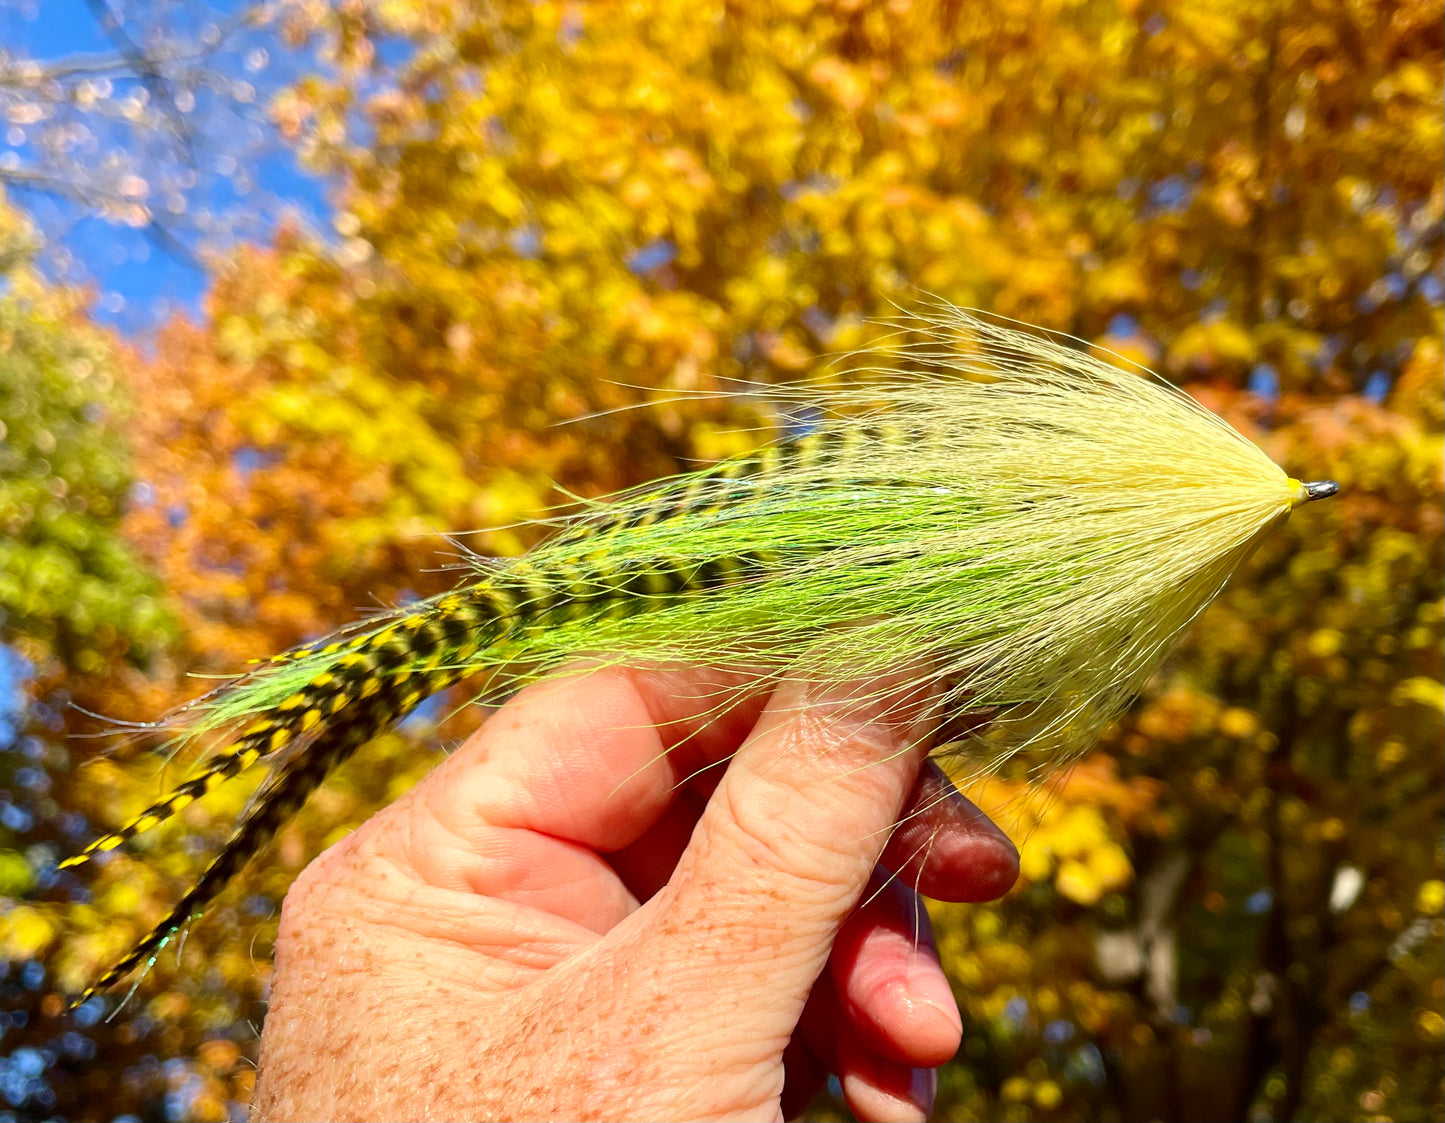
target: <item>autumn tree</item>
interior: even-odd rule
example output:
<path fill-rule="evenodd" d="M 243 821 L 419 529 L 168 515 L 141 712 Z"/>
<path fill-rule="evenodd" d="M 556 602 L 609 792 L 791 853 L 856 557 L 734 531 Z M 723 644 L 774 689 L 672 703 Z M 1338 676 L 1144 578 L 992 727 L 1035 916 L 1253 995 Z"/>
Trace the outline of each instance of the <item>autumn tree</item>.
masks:
<path fill-rule="evenodd" d="M 243 249 L 219 267 L 203 323 L 167 327 L 152 359 L 129 363 L 140 488 L 126 531 L 163 578 L 185 629 L 177 664 L 214 673 L 346 621 L 366 603 L 433 591 L 439 534 L 507 527 L 550 506 L 746 447 L 761 437 L 746 385 L 792 379 L 873 338 L 869 318 L 927 292 L 1060 329 L 1161 368 L 1252 434 L 1295 474 L 1339 477 L 1346 491 L 1331 510 L 1302 512 L 1256 559 L 1125 723 L 1053 793 L 981 792 L 1008 801 L 1024 847 L 1025 885 L 1000 907 L 939 911 L 938 925 L 968 1026 L 963 1056 L 944 1076 L 939 1110 L 958 1119 L 1440 1117 L 1440 1088 L 1429 1067 L 1441 1040 L 1441 572 L 1441 13 L 1437 2 L 1158 2 L 715 4 L 293 1 L 277 14 L 288 38 L 330 64 L 271 104 L 276 124 L 338 189 L 333 241 L 287 232 L 271 250 Z M 194 1060 L 199 1036 L 235 1044 L 257 986 L 245 947 L 308 852 L 391 791 L 375 767 L 330 785 L 268 866 L 196 930 L 180 971 L 165 962 L 140 1007 Z M 98 876 L 98 895 L 141 886 L 129 913 L 112 902 L 48 955 L 75 977 L 156 916 L 196 865 L 187 847 L 222 830 L 244 792 L 200 806 Z M 154 789 L 154 776 L 103 762 L 67 788 L 78 807 L 139 806 Z M 467 536 L 481 552 L 516 552 L 536 530 L 508 528 Z M 411 776 L 430 759 L 394 736 L 372 750 Z M 245 1084 L 210 1070 L 201 1117 Z"/>
<path fill-rule="evenodd" d="M 32 264 L 39 242 L 30 224 L 0 197 L 0 388 L 0 745 L 0 949 L 0 1022 L 6 1029 L 3 1094 L 13 1108 L 45 1114 L 58 1107 L 79 1107 L 74 1081 L 63 1076 L 96 1056 L 99 1041 L 122 1046 L 103 1055 L 120 1069 L 141 1059 L 137 1038 L 86 1032 L 96 1019 L 65 1025 L 52 956 L 62 941 L 60 918 L 94 909 L 88 889 L 56 882 L 55 863 L 87 836 L 88 827 L 63 783 L 79 745 L 65 738 L 73 703 L 86 706 L 122 684 L 146 694 L 141 670 L 153 667 L 175 634 L 155 576 L 121 532 L 122 513 L 132 481 L 124 432 L 126 404 L 115 341 L 90 323 L 83 298 L 46 284 Z"/>
<path fill-rule="evenodd" d="M 970 1025 L 963 1063 L 947 1085 L 961 1118 L 1424 1118 L 1438 1112 L 1445 888 L 1438 827 L 1445 807 L 1445 768 L 1440 759 L 1445 542 L 1442 526 L 1439 355 L 1430 345 L 1418 356 L 1385 408 L 1350 397 L 1323 406 L 1293 395 L 1280 405 L 1272 432 L 1253 431 L 1284 462 L 1319 465 L 1343 482 L 1341 503 L 1318 519 L 1294 519 L 1196 628 L 1182 653 L 1124 724 L 1066 783 L 1024 843 L 1025 888 L 996 910 L 944 910 L 945 948 Z M 1213 404 L 1259 409 L 1230 395 Z"/>

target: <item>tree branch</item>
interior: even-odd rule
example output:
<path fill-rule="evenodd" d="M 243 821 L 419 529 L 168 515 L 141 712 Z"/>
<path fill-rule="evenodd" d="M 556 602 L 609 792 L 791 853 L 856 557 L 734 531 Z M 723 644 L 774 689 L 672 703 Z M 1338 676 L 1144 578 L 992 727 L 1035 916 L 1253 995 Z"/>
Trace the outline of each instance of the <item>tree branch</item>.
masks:
<path fill-rule="evenodd" d="M 161 107 L 170 122 L 171 132 L 182 145 L 190 162 L 195 164 L 195 152 L 193 132 L 185 115 L 180 111 L 167 80 L 155 58 L 133 41 L 125 32 L 107 0 L 87 0 L 87 4 L 98 23 L 115 44 L 119 53 L 135 76 Z"/>
<path fill-rule="evenodd" d="M 12 169 L 0 169 L 0 183 L 23 190 L 29 190 L 74 201 L 93 209 L 139 205 L 135 199 L 101 188 L 78 184 L 69 179 L 28 169 L 16 168 Z M 201 270 L 205 267 L 196 255 L 175 232 L 150 209 L 145 207 L 147 221 L 138 227 L 161 250 L 190 268 Z"/>

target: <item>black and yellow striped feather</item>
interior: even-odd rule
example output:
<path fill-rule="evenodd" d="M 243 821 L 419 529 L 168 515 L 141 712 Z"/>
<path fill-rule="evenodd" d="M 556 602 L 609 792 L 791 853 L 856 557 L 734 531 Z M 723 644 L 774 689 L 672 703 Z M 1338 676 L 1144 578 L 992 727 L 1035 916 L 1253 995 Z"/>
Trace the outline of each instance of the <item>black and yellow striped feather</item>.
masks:
<path fill-rule="evenodd" d="M 663 487 L 646 502 L 623 513 L 584 518 L 556 537 L 569 550 L 540 569 L 529 557 L 487 563 L 488 576 L 410 608 L 376 628 L 345 641 L 302 647 L 275 657 L 269 664 L 319 666 L 313 675 L 245 727 L 236 739 L 209 758 L 201 771 L 116 830 L 102 836 L 60 866 L 73 867 L 149 831 L 237 775 L 290 749 L 298 749 L 261 785 L 236 830 L 197 881 L 166 916 L 77 999 L 79 1003 L 108 988 L 150 958 L 204 908 L 294 814 L 323 780 L 364 744 L 401 721 L 425 698 L 454 686 L 476 670 L 473 656 L 583 615 L 646 613 L 676 598 L 725 589 L 768 572 L 768 557 L 762 552 L 690 563 L 662 555 L 645 564 L 608 568 L 604 546 L 633 532 L 719 515 L 730 503 L 757 492 L 737 489 L 737 481 L 766 478 L 781 464 L 806 469 L 847 451 L 835 436 L 814 434 L 721 465 L 679 486 Z"/>
<path fill-rule="evenodd" d="M 195 777 L 66 864 L 117 848 L 248 768 L 273 764 L 232 838 L 175 909 L 85 993 L 87 998 L 153 957 L 231 879 L 335 767 L 427 697 L 480 673 L 497 694 L 589 652 L 627 663 L 674 660 L 853 683 L 907 660 L 937 681 L 949 704 L 991 714 L 986 730 L 970 732 L 985 763 L 1036 753 L 1042 767 L 1065 762 L 1086 748 L 1122 709 L 1267 530 L 1296 506 L 1334 490 L 1290 479 L 1247 440 L 1176 390 L 1064 345 L 943 308 L 913 321 L 865 379 L 811 399 L 819 408 L 815 431 L 730 462 L 589 506 L 522 558 L 479 561 L 469 579 L 453 591 L 273 660 L 177 715 L 182 739 L 241 730 Z"/>

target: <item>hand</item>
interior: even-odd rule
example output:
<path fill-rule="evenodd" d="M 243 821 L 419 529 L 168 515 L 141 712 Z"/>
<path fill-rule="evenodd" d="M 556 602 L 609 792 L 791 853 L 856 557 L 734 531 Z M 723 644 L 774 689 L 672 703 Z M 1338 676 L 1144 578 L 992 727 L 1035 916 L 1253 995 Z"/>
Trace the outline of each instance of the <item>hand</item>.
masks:
<path fill-rule="evenodd" d="M 612 667 L 530 687 L 491 717 L 477 735 L 408 794 L 319 857 L 296 881 L 283 908 L 253 1119 L 779 1119 L 803 1110 L 831 1070 L 860 1120 L 924 1119 L 933 1103 L 934 1069 L 957 1051 L 962 1027 L 918 894 L 972 902 L 1000 897 L 1017 877 L 1017 851 L 924 757 L 937 720 L 933 700 L 890 684 L 868 683 L 869 704 L 799 683 L 752 695 L 719 713 L 720 682 L 737 692 L 742 681 L 698 668 L 635 670 Z"/>

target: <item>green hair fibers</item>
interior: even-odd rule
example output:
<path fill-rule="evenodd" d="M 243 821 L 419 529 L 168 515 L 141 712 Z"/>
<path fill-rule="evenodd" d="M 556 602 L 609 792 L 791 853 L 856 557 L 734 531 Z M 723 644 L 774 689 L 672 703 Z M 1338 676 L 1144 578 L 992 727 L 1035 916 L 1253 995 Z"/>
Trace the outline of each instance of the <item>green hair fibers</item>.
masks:
<path fill-rule="evenodd" d="M 456 589 L 278 657 L 177 713 L 167 722 L 181 741 L 232 734 L 163 799 L 62 865 L 76 865 L 155 826 L 229 779 L 259 764 L 271 767 L 226 845 L 172 912 L 83 994 L 82 1001 L 154 958 L 248 861 L 335 767 L 430 696 L 472 676 L 484 676 L 489 698 L 599 651 L 614 663 L 684 662 L 851 683 L 908 661 L 932 674 L 953 712 L 988 715 L 951 748 L 982 773 L 1012 761 L 1033 771 L 1066 764 L 1095 743 L 1268 530 L 1300 504 L 1335 493 L 1335 483 L 1292 480 L 1251 442 L 1181 392 L 1143 372 L 1125 371 L 1061 342 L 940 306 L 897 322 L 898 335 L 864 356 L 846 384 L 762 391 L 783 406 L 805 398 L 817 420 L 808 432 L 748 455 L 584 506 L 530 553 L 514 559 L 479 559 Z"/>

